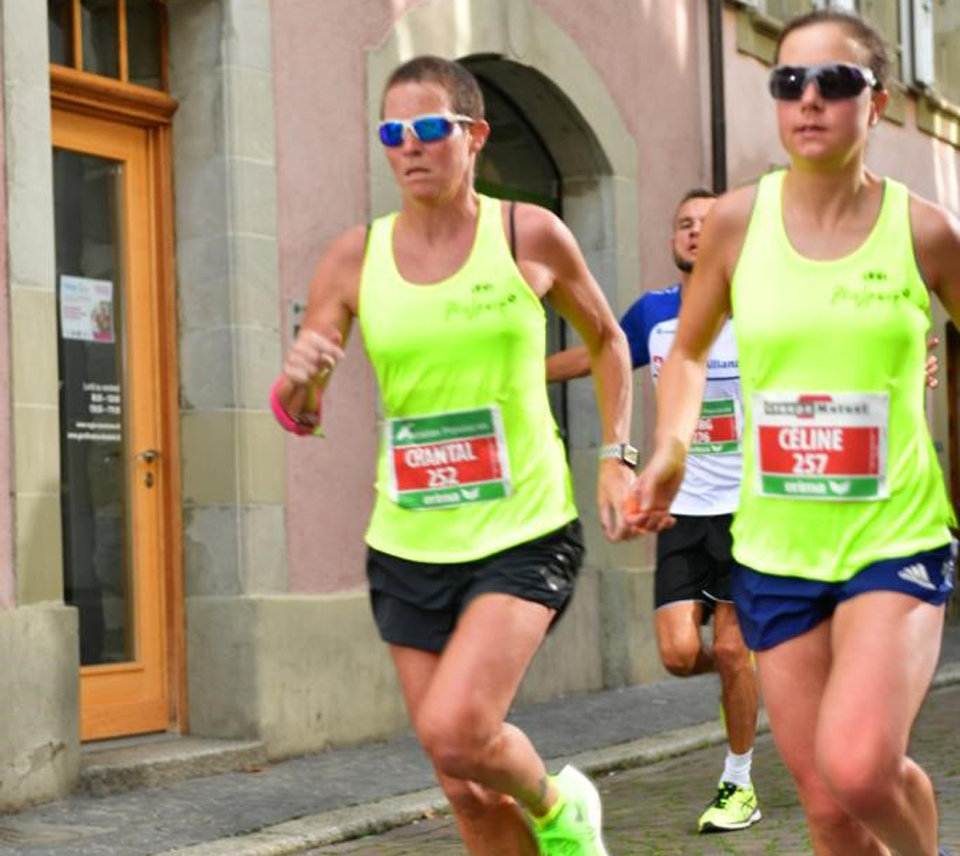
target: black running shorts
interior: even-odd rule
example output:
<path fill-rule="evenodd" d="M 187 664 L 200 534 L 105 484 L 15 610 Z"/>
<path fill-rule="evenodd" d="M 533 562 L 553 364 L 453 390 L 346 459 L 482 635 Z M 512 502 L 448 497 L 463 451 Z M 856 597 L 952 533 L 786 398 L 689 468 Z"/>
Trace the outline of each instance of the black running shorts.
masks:
<path fill-rule="evenodd" d="M 734 565 L 731 532 L 732 514 L 706 516 L 676 515 L 676 526 L 659 533 L 657 539 L 657 561 L 655 575 L 655 608 L 681 601 L 700 601 L 710 605 L 717 602 L 731 602 L 731 577 Z"/>
<path fill-rule="evenodd" d="M 581 523 L 576 519 L 556 531 L 481 559 L 462 563 L 438 564 L 406 560 L 368 547 L 367 565 L 372 611 L 382 639 L 386 642 L 437 652 L 442 650 L 454 630 L 459 616 L 474 597 L 486 593 L 502 593 L 542 604 L 556 611 L 551 628 L 563 613 L 573 593 L 576 577 L 583 560 L 584 547 Z"/>

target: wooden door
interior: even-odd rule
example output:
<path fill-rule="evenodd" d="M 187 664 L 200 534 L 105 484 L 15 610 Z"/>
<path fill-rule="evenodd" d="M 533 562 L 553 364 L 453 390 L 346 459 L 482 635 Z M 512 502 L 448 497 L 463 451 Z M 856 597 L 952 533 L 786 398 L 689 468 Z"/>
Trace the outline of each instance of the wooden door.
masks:
<path fill-rule="evenodd" d="M 171 500 L 166 474 L 162 407 L 165 400 L 162 345 L 158 321 L 164 317 L 158 272 L 157 188 L 149 127 L 63 110 L 53 109 L 53 143 L 61 434 L 60 439 L 65 600 L 79 609 L 81 660 L 81 737 L 85 740 L 169 729 L 171 716 L 164 530 Z"/>

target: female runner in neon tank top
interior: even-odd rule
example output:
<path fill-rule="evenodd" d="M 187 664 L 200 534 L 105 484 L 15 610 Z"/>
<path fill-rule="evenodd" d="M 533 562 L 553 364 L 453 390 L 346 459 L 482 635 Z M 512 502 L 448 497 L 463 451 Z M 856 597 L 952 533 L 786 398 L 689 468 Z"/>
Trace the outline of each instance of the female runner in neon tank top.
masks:
<path fill-rule="evenodd" d="M 936 294 L 956 324 L 960 317 L 960 224 L 946 211 L 867 171 L 863 160 L 869 129 L 878 123 L 889 98 L 883 86 L 886 62 L 881 38 L 860 18 L 829 10 L 794 18 L 781 35 L 770 87 L 790 167 L 719 199 L 708 217 L 672 352 L 661 373 L 655 453 L 633 486 L 627 517 L 637 533 L 670 527 L 669 503 L 682 477 L 685 452 L 696 421 L 708 348 L 728 312 L 735 320 L 745 403 L 747 437 L 740 510 L 734 523 L 734 596 L 746 643 L 757 651 L 762 690 L 777 745 L 798 787 L 815 852 L 821 856 L 938 856 L 937 811 L 930 779 L 905 753 L 913 721 L 929 686 L 939 653 L 946 597 L 953 588 L 949 526 L 952 516 L 924 418 L 921 366 L 929 320 L 928 291 Z"/>
<path fill-rule="evenodd" d="M 550 625 L 567 604 L 583 552 L 564 453 L 548 408 L 543 360 L 545 320 L 540 300 L 546 298 L 577 328 L 591 351 L 604 443 L 612 446 L 628 441 L 631 383 L 626 340 L 570 233 L 548 210 L 522 203 L 513 210 L 473 191 L 474 164 L 489 134 L 478 84 L 462 66 L 438 57 L 419 57 L 397 68 L 384 89 L 380 138 L 403 198 L 400 212 L 339 236 L 320 260 L 310 292 L 306 319 L 274 388 L 274 412 L 287 429 L 309 434 L 329 369 L 336 366 L 355 317 L 380 383 L 386 426 L 378 472 L 376 505 L 367 535 L 371 598 L 376 622 L 395 663 L 411 721 L 447 794 L 469 853 L 502 856 L 554 853 L 606 856 L 600 833 L 600 797 L 586 778 L 569 766 L 555 778 L 547 777 L 543 762 L 523 732 L 503 721 L 527 667 Z M 618 540 L 629 534 L 621 511 L 634 471 L 614 456 L 600 462 L 598 489 L 601 522 L 609 539 Z M 456 442 L 436 443 L 437 432 L 456 437 Z"/>

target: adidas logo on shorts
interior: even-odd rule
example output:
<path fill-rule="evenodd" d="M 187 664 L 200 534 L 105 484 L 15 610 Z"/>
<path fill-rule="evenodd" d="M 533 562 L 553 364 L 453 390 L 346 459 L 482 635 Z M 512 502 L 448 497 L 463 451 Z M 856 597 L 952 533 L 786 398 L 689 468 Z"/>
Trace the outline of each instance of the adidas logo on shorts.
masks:
<path fill-rule="evenodd" d="M 927 569 L 923 563 L 917 562 L 901 569 L 897 574 L 899 578 L 912 583 L 929 590 L 935 590 L 938 588 L 931 580 Z"/>

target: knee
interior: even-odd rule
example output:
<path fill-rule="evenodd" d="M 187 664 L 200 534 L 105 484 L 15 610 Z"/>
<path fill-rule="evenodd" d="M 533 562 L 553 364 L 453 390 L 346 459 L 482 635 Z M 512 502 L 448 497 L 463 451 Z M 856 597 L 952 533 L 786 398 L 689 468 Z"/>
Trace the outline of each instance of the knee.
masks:
<path fill-rule="evenodd" d="M 750 660 L 749 651 L 740 637 L 722 636 L 714 640 L 713 653 L 717 671 L 725 675 L 734 675 L 740 673 L 753 673 L 753 667 Z"/>
<path fill-rule="evenodd" d="M 659 645 L 661 662 L 666 670 L 674 676 L 685 677 L 695 674 L 697 666 L 700 647 L 699 638 L 691 640 L 685 640 L 670 639 L 662 640 Z"/>
<path fill-rule="evenodd" d="M 482 718 L 468 711 L 443 711 L 423 713 L 417 725 L 417 732 L 424 750 L 439 773 L 452 779 L 467 780 L 475 778 L 481 766 L 483 758 L 493 738 L 493 732 L 483 724 Z"/>
<path fill-rule="evenodd" d="M 900 780 L 900 760 L 876 741 L 852 739 L 848 735 L 842 746 L 834 744 L 834 749 L 819 753 L 819 768 L 824 782 L 839 803 L 854 816 L 867 820 L 884 815 L 891 810 Z"/>

